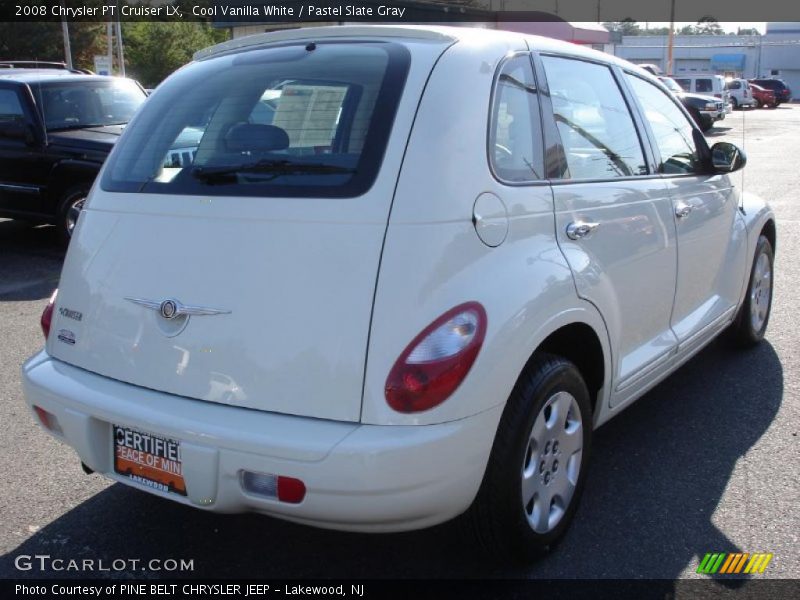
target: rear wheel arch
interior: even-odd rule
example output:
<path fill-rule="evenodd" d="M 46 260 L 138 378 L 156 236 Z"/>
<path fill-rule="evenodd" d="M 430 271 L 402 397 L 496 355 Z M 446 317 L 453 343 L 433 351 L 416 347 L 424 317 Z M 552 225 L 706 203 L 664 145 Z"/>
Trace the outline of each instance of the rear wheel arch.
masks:
<path fill-rule="evenodd" d="M 50 209 L 54 214 L 67 191 L 79 186 L 84 187 L 88 193 L 100 169 L 100 164 L 77 162 L 63 162 L 55 166 L 50 174 L 47 187 L 48 193 L 48 200 L 50 204 Z"/>
<path fill-rule="evenodd" d="M 776 253 L 777 248 L 776 244 L 777 240 L 776 228 L 774 220 L 768 219 L 762 228 L 760 235 L 762 235 L 766 237 L 770 243 L 773 253 Z"/>
<path fill-rule="evenodd" d="M 592 326 L 584 322 L 577 321 L 560 327 L 548 335 L 539 345 L 526 363 L 525 370 L 541 353 L 558 356 L 567 360 L 574 364 L 583 378 L 590 393 L 593 415 L 597 414 L 601 397 L 601 392 L 605 384 L 607 375 L 606 352 L 598 334 Z"/>

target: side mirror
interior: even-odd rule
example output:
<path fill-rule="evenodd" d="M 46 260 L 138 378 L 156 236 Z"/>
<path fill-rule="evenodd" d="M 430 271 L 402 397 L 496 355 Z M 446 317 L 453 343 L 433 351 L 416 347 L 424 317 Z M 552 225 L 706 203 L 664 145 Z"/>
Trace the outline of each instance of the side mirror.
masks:
<path fill-rule="evenodd" d="M 35 145 L 37 138 L 32 127 L 29 124 L 19 120 L 13 120 L 11 121 L 0 121 L 0 138 L 20 140 L 24 141 L 29 146 Z"/>
<path fill-rule="evenodd" d="M 746 162 L 746 156 L 744 152 L 735 145 L 727 142 L 718 142 L 711 147 L 711 159 L 713 167 L 716 172 L 729 173 L 739 170 L 745 166 Z"/>

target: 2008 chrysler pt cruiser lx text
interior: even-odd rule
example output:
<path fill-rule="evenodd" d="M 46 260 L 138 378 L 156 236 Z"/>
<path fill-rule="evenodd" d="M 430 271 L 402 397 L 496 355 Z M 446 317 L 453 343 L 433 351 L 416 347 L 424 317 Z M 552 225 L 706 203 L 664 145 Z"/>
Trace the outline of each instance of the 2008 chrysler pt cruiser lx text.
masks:
<path fill-rule="evenodd" d="M 239 39 L 205 50 L 158 88 L 127 128 L 98 179 L 75 229 L 58 290 L 42 317 L 47 347 L 23 366 L 25 396 L 41 426 L 74 448 L 86 469 L 178 502 L 220 512 L 254 511 L 320 527 L 379 532 L 423 528 L 462 515 L 483 544 L 507 558 L 531 558 L 562 536 L 574 513 L 586 475 L 593 429 L 617 414 L 722 333 L 743 346 L 762 340 L 770 313 L 775 232 L 774 215 L 762 201 L 737 189 L 728 173 L 744 167 L 745 155 L 731 143 L 708 144 L 684 109 L 656 78 L 625 61 L 574 45 L 506 32 L 462 28 L 353 26 L 293 30 Z"/>

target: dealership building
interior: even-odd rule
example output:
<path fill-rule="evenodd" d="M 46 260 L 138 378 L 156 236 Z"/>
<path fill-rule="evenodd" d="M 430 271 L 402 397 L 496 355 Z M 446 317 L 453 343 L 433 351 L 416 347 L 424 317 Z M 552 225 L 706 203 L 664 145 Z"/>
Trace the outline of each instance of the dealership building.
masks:
<path fill-rule="evenodd" d="M 777 77 L 783 79 L 792 89 L 796 98 L 800 96 L 800 22 L 769 22 L 764 35 L 699 35 L 675 36 L 673 50 L 673 74 L 677 76 L 694 74 L 713 73 L 733 77 L 753 78 L 760 77 Z M 666 73 L 667 67 L 668 37 L 663 35 L 657 36 L 640 35 L 636 36 L 624 36 L 616 43 L 611 44 L 608 50 L 620 57 L 638 64 L 655 64 Z"/>

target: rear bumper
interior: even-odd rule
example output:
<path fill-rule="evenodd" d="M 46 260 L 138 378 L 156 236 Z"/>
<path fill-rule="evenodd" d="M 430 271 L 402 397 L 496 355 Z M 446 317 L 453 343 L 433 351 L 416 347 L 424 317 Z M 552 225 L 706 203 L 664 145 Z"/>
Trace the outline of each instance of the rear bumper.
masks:
<path fill-rule="evenodd" d="M 87 466 L 111 479 L 172 500 L 219 513 L 258 512 L 293 521 L 328 528 L 361 531 L 401 531 L 426 527 L 451 519 L 467 509 L 478 491 L 502 410 L 502 406 L 460 421 L 428 426 L 374 426 L 274 414 L 177 397 L 112 380 L 63 363 L 41 351 L 22 367 L 25 400 L 55 415 L 64 435 L 50 433 L 70 445 Z M 180 441 L 187 497 L 155 490 L 114 472 L 112 424 L 130 427 Z M 308 492 L 300 504 L 288 504 L 247 494 L 240 485 L 240 470 L 283 475 L 303 480 Z"/>

